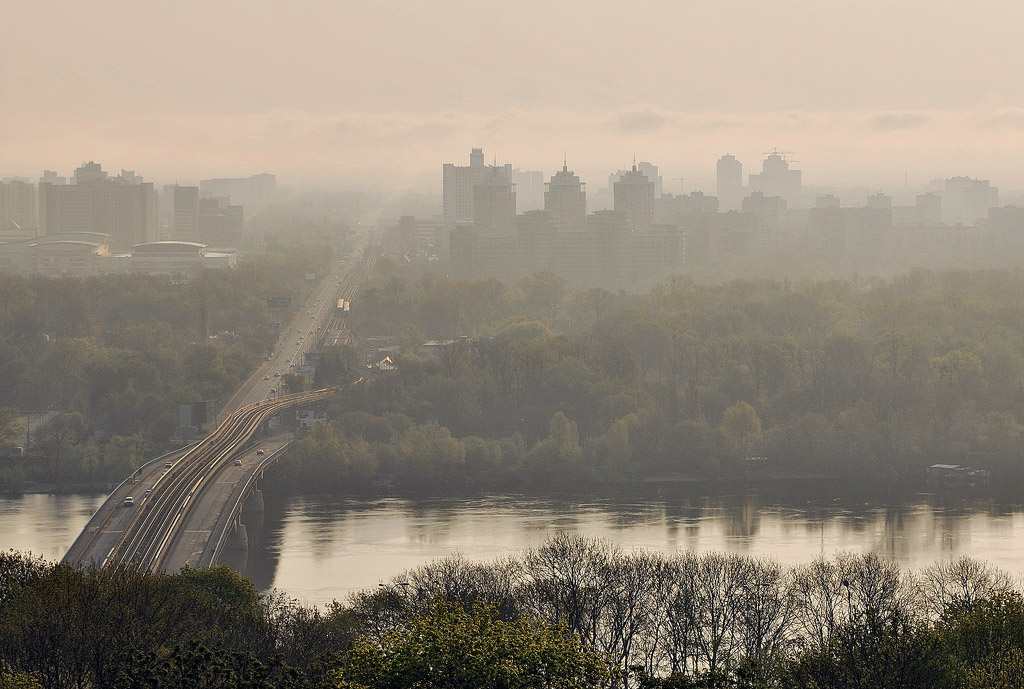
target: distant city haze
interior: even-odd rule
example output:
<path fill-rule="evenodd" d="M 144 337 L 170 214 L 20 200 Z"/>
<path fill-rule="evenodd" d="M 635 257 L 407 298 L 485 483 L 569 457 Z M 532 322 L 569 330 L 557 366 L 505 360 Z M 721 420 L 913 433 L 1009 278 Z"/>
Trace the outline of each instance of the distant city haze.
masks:
<path fill-rule="evenodd" d="M 634 156 L 659 164 L 668 191 L 714 190 L 714 164 L 727 151 L 751 167 L 773 148 L 794 151 L 806 185 L 861 186 L 884 189 L 920 188 L 931 179 L 960 176 L 987 179 L 1007 193 L 1024 187 L 1024 99 L 1019 88 L 1024 52 L 1016 49 L 1024 8 L 1017 2 L 705 3 L 520 2 L 368 3 L 229 1 L 212 3 L 17 3 L 4 9 L 5 38 L 0 44 L 0 176 L 38 177 L 45 168 L 67 173 L 89 159 L 139 171 L 157 184 L 195 185 L 200 179 L 275 173 L 282 182 L 371 186 L 441 192 L 440 162 L 461 162 L 467 150 L 478 146 L 519 170 L 560 170 L 563 152 L 582 181 L 602 187 L 610 172 L 628 168 Z"/>

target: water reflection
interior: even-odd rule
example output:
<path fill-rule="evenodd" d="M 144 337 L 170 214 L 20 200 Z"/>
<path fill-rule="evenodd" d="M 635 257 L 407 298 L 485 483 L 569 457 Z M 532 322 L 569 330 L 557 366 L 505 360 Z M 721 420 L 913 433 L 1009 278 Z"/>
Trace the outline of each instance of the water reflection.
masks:
<path fill-rule="evenodd" d="M 794 496 L 774 502 L 755 495 L 697 496 L 660 491 L 653 495 L 577 499 L 563 496 L 490 495 L 485 497 L 416 499 L 268 498 L 264 541 L 252 553 L 250 574 L 261 588 L 276 587 L 305 602 L 317 604 L 345 598 L 351 591 L 373 587 L 406 570 L 455 553 L 476 561 L 525 551 L 561 531 L 606 538 L 626 549 L 721 551 L 773 558 L 788 566 L 842 551 L 878 552 L 914 569 L 926 566 L 938 559 L 965 554 L 985 559 L 1015 574 L 1024 573 L 1024 554 L 1015 546 L 1024 540 L 1024 506 L 921 494 L 899 503 L 884 504 L 843 497 Z"/>
<path fill-rule="evenodd" d="M 50 560 L 61 559 L 90 518 L 105 499 L 105 495 L 70 495 L 28 494 L 26 495 L 0 498 L 0 550 L 15 550 L 32 553 Z"/>
<path fill-rule="evenodd" d="M 260 589 L 278 588 L 308 603 L 325 603 L 359 589 L 372 587 L 406 570 L 457 552 L 476 561 L 524 551 L 560 531 L 610 539 L 625 549 L 722 551 L 774 558 L 784 564 L 796 564 L 839 551 L 878 552 L 913 568 L 925 567 L 938 559 L 966 555 L 985 559 L 1014 574 L 1024 574 L 1024 506 L 1014 502 L 923 494 L 888 504 L 832 495 L 794 495 L 773 501 L 757 495 L 698 496 L 661 491 L 656 494 L 590 498 L 501 495 L 416 500 L 396 497 L 371 499 L 266 496 L 262 529 L 249 525 L 250 552 L 246 572 Z M 27 495 L 0 499 L 0 549 L 27 550 L 53 560 L 61 558 L 105 496 Z"/>

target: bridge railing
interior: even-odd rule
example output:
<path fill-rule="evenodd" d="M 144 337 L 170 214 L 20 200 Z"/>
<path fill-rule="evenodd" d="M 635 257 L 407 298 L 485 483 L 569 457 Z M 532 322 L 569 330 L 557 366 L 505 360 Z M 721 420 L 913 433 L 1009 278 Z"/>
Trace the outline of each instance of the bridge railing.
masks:
<path fill-rule="evenodd" d="M 265 469 L 278 461 L 281 455 L 286 452 L 294 440 L 290 440 L 272 453 L 264 458 L 246 480 L 228 514 L 228 518 L 224 522 L 208 560 L 200 563 L 200 566 L 212 567 L 220 557 L 230 533 L 239 517 L 244 503 L 251 494 L 253 487 L 262 476 Z"/>
<path fill-rule="evenodd" d="M 155 464 L 163 462 L 183 453 L 198 445 L 202 441 L 198 441 L 164 454 L 145 463 L 110 491 L 107 498 L 92 516 L 61 560 L 61 563 L 66 563 L 69 555 L 86 539 L 90 538 L 93 534 L 91 528 L 100 517 L 108 503 L 120 489 L 132 482 L 144 471 Z"/>

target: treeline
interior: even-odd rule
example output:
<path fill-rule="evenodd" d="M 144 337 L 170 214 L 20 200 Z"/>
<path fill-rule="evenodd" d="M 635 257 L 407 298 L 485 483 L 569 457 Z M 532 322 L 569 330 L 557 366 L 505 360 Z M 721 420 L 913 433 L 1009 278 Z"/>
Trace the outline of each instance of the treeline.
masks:
<path fill-rule="evenodd" d="M 573 474 L 612 478 L 660 475 L 735 475 L 739 459 L 766 455 L 769 473 L 844 476 L 897 476 L 916 472 L 933 463 L 971 464 L 996 471 L 1000 479 L 1024 478 L 1024 273 L 1017 271 L 915 271 L 888 281 L 854 279 L 812 282 L 738 280 L 722 285 L 700 285 L 678 277 L 645 294 L 615 294 L 599 289 L 569 295 L 555 276 L 541 273 L 509 286 L 493 280 L 463 282 L 427 277 L 411 282 L 386 261 L 382 273 L 354 299 L 350 324 L 361 336 L 390 335 L 401 350 L 395 371 L 383 372 L 343 397 L 336 412 L 370 414 L 375 420 L 331 425 L 333 440 L 356 448 L 355 463 L 365 465 L 366 443 L 378 467 L 388 467 L 410 422 L 429 436 L 435 423 L 460 442 L 465 460 L 444 465 L 455 470 L 437 481 L 474 473 L 470 458 L 484 455 L 485 475 L 502 477 L 542 463 L 542 453 L 570 462 Z"/>
<path fill-rule="evenodd" d="M 207 399 L 222 405 L 274 345 L 278 333 L 270 327 L 271 320 L 288 321 L 292 309 L 268 307 L 269 297 L 291 297 L 300 304 L 311 287 L 303 281 L 306 272 L 325 272 L 329 266 L 330 250 L 308 246 L 254 257 L 231 269 L 205 271 L 189 280 L 139 274 L 98 276 L 86 279 L 0 276 L 0 410 L 0 455 L 8 454 L 14 439 L 18 413 L 35 412 L 28 457 L 18 463 L 5 459 L 0 467 L 0 488 L 15 488 L 23 481 L 107 481 L 127 476 L 136 465 L 167 447 L 178 421 L 178 406 Z M 43 425 L 38 420 L 44 412 L 52 412 Z"/>
<path fill-rule="evenodd" d="M 249 581 L 224 567 L 155 575 L 124 568 L 80 570 L 11 553 L 0 556 L 0 686 L 5 687 L 366 687 L 563 687 L 887 689 L 917 688 L 996 689 L 1019 686 L 1024 673 L 1024 600 L 1007 575 L 971 559 L 942 562 L 914 575 L 875 555 L 842 555 L 787 569 L 772 561 L 726 554 L 624 552 L 607 542 L 562 535 L 520 555 L 484 564 L 451 557 L 405 573 L 380 587 L 319 609 L 302 606 L 278 593 L 258 594 Z"/>

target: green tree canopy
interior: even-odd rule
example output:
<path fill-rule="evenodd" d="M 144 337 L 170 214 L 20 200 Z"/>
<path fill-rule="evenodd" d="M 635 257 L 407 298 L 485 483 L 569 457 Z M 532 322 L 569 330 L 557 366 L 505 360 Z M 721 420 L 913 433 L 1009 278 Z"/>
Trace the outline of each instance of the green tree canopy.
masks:
<path fill-rule="evenodd" d="M 580 689 L 606 686 L 611 675 L 609 664 L 596 653 L 584 649 L 578 640 L 563 628 L 525 617 L 510 623 L 500 620 L 494 607 L 476 604 L 469 613 L 460 604 L 437 602 L 428 614 L 413 619 L 408 629 L 391 633 L 380 644 L 363 639 L 350 652 L 350 664 L 341 675 L 341 686 L 353 689 L 499 689 Z"/>

